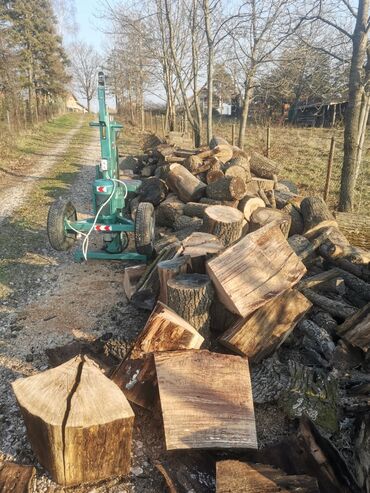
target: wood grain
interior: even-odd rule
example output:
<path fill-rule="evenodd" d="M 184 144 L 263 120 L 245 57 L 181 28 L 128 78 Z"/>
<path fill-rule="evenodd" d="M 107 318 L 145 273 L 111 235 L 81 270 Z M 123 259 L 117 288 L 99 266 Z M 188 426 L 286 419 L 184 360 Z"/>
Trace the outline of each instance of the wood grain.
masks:
<path fill-rule="evenodd" d="M 257 441 L 248 361 L 238 356 L 225 355 L 202 350 L 192 350 L 161 353 L 154 354 L 167 449 L 200 449 L 257 448 Z"/>

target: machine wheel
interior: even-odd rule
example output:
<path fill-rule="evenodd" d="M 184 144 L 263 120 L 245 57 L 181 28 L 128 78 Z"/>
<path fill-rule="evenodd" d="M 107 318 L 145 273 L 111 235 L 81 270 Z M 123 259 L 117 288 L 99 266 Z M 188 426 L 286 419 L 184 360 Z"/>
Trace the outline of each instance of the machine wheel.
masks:
<path fill-rule="evenodd" d="M 151 203 L 143 202 L 138 205 L 136 212 L 135 223 L 135 243 L 136 249 L 139 254 L 145 255 L 149 258 L 153 257 L 154 251 L 155 227 L 154 207 Z"/>
<path fill-rule="evenodd" d="M 47 232 L 50 244 L 56 251 L 66 251 L 72 247 L 76 239 L 77 234 L 73 232 L 65 232 L 65 219 L 72 221 L 76 221 L 77 219 L 76 209 L 70 201 L 60 198 L 51 205 L 48 213 L 47 224 Z"/>

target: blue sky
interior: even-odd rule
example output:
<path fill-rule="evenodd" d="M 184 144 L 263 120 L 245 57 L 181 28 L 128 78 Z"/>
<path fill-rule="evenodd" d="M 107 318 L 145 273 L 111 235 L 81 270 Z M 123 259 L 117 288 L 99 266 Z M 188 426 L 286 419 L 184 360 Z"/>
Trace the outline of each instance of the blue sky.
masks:
<path fill-rule="evenodd" d="M 76 15 L 76 19 L 79 29 L 77 33 L 77 38 L 93 45 L 98 51 L 103 52 L 105 43 L 104 35 L 100 30 L 103 26 L 103 21 L 95 16 L 100 14 L 99 13 L 101 9 L 101 2 L 98 0 L 75 0 Z M 72 40 L 72 38 L 67 35 L 67 41 Z"/>

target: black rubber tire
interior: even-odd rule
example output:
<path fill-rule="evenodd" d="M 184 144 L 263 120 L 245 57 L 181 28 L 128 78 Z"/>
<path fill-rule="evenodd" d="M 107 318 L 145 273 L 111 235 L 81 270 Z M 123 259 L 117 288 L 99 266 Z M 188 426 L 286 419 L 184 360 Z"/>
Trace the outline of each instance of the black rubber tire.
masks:
<path fill-rule="evenodd" d="M 136 251 L 140 254 L 145 255 L 149 258 L 152 258 L 154 254 L 155 226 L 154 206 L 151 203 L 143 202 L 138 205 L 135 218 L 135 241 Z"/>
<path fill-rule="evenodd" d="M 280 183 L 286 186 L 292 193 L 297 194 L 299 193 L 297 186 L 292 181 L 285 179 L 281 179 L 283 180 L 279 180 L 279 184 Z"/>
<path fill-rule="evenodd" d="M 72 221 L 77 221 L 77 216 L 76 209 L 70 201 L 62 198 L 59 198 L 50 206 L 47 221 L 47 232 L 50 244 L 56 251 L 66 251 L 72 247 L 76 240 L 77 233 L 66 233 L 64 226 L 64 221 L 66 218 Z"/>

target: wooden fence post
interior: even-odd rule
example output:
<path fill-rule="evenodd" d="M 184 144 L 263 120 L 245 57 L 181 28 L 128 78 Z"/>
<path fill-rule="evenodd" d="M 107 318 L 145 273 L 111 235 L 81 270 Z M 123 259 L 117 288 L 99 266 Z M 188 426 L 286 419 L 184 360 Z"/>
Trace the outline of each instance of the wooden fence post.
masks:
<path fill-rule="evenodd" d="M 335 138 L 336 137 L 332 136 L 331 141 L 329 154 L 327 168 L 326 182 L 325 185 L 323 198 L 326 203 L 329 195 L 330 184 L 334 154 L 335 148 Z"/>
<path fill-rule="evenodd" d="M 269 158 L 270 152 L 271 143 L 270 126 L 267 127 L 267 132 L 266 149 L 266 157 Z"/>
<path fill-rule="evenodd" d="M 158 115 L 156 115 L 154 116 L 155 126 L 155 134 L 158 135 Z"/>
<path fill-rule="evenodd" d="M 188 122 L 186 112 L 184 115 L 184 133 L 187 134 L 188 132 Z"/>
<path fill-rule="evenodd" d="M 235 144 L 235 123 L 233 123 L 232 126 L 232 146 L 236 145 Z"/>
<path fill-rule="evenodd" d="M 163 137 L 165 137 L 165 126 L 164 115 L 161 115 L 162 131 Z"/>

